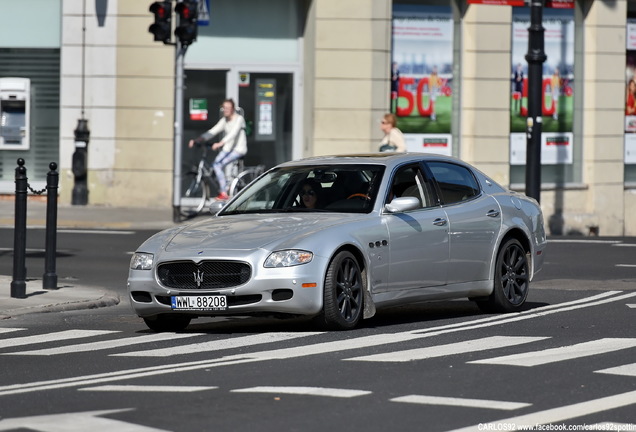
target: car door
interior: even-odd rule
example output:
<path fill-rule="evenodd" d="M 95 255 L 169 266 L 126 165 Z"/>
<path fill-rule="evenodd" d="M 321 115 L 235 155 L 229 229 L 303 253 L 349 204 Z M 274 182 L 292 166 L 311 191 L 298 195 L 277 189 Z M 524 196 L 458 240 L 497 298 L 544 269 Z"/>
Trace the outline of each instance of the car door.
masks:
<path fill-rule="evenodd" d="M 421 205 L 415 209 L 398 213 L 384 212 L 384 218 L 389 236 L 388 246 L 390 250 L 389 290 L 400 290 L 445 285 L 449 255 L 449 242 L 445 211 L 438 204 L 430 178 L 425 177 L 418 163 L 399 168 L 393 176 L 387 202 L 398 197 L 411 196 L 419 199 Z"/>
<path fill-rule="evenodd" d="M 448 162 L 437 161 L 426 164 L 435 179 L 442 204 L 448 219 L 450 255 L 448 277 L 448 284 L 468 282 L 488 279 L 490 275 L 490 266 L 497 237 L 501 227 L 501 211 L 499 205 L 493 197 L 482 192 L 478 182 L 470 169 L 462 165 Z"/>

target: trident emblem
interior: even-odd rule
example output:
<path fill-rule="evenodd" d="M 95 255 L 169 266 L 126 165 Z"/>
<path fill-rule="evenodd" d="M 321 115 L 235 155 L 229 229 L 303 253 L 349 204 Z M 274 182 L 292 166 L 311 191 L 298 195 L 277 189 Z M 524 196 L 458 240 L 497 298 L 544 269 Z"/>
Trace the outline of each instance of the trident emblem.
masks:
<path fill-rule="evenodd" d="M 196 272 L 193 272 L 194 280 L 197 285 L 197 289 L 201 287 L 201 283 L 203 282 L 204 272 L 201 272 L 198 268 Z"/>

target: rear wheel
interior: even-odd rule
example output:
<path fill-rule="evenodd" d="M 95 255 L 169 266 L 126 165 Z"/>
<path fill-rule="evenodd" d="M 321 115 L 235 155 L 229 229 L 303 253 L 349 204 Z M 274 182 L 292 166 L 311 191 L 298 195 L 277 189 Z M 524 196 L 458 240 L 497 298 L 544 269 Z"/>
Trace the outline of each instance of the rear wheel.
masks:
<path fill-rule="evenodd" d="M 181 212 L 183 216 L 191 216 L 200 213 L 210 195 L 210 188 L 206 181 L 198 176 L 197 172 L 190 172 L 185 175 L 185 182 L 186 188 L 181 203 Z"/>
<path fill-rule="evenodd" d="M 175 332 L 184 330 L 191 323 L 191 317 L 183 315 L 167 315 L 158 315 L 151 317 L 145 317 L 143 318 L 147 326 L 152 330 L 156 332 Z"/>
<path fill-rule="evenodd" d="M 359 265 L 354 255 L 346 251 L 340 251 L 333 259 L 329 265 L 325 278 L 323 304 L 322 320 L 328 328 L 343 330 L 355 328 L 362 316 L 365 281 Z"/>
<path fill-rule="evenodd" d="M 476 302 L 481 309 L 487 312 L 513 312 L 521 310 L 526 300 L 529 289 L 529 266 L 526 253 L 519 241 L 515 239 L 509 239 L 499 250 L 496 261 L 494 279 L 494 289 L 492 295 L 486 300 Z"/>

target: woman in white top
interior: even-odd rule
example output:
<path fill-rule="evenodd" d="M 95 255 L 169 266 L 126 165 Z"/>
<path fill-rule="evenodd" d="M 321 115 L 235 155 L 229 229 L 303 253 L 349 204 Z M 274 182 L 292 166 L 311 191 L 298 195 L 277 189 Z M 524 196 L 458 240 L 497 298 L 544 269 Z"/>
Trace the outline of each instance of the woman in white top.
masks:
<path fill-rule="evenodd" d="M 225 99 L 222 105 L 223 116 L 213 127 L 199 137 L 189 141 L 189 147 L 193 147 L 194 144 L 201 144 L 211 139 L 220 133 L 224 132 L 222 139 L 211 146 L 214 151 L 222 148 L 214 161 L 213 168 L 219 182 L 220 192 L 216 199 L 228 199 L 227 190 L 227 183 L 224 172 L 225 166 L 244 156 L 247 152 L 247 142 L 245 130 L 246 123 L 243 117 L 235 111 L 235 102 L 231 99 Z"/>
<path fill-rule="evenodd" d="M 385 134 L 380 144 L 379 152 L 406 152 L 406 147 L 403 134 L 396 126 L 396 115 L 389 113 L 384 115 L 383 119 L 381 122 L 380 128 Z"/>

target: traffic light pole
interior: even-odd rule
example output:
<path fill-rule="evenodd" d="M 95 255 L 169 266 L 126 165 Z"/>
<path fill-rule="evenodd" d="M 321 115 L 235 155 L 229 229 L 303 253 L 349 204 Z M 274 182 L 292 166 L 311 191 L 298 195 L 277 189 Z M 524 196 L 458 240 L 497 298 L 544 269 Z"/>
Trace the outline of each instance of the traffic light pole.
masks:
<path fill-rule="evenodd" d="M 183 113 L 184 109 L 183 104 L 184 62 L 185 53 L 188 45 L 184 46 L 178 39 L 176 43 L 175 78 L 174 125 L 174 151 L 173 190 L 173 222 L 181 222 L 180 215 L 181 187 L 182 149 L 183 123 Z"/>
<path fill-rule="evenodd" d="M 526 165 L 526 195 L 535 199 L 540 203 L 541 183 L 541 146 L 542 124 L 542 96 L 543 64 L 547 58 L 544 49 L 544 29 L 542 25 L 543 0 L 530 0 L 531 18 L 529 33 L 528 51 L 525 57 L 528 64 L 528 107 L 527 130 Z"/>

